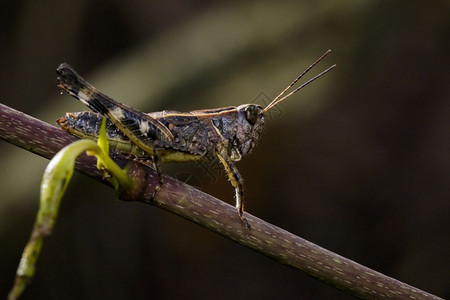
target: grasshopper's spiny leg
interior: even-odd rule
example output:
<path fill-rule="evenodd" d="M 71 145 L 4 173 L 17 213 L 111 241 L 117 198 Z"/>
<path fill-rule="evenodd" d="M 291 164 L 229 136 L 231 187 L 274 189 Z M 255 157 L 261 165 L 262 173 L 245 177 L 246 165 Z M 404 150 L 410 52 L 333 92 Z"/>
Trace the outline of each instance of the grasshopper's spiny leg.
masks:
<path fill-rule="evenodd" d="M 158 183 L 151 197 L 150 201 L 152 202 L 156 194 L 161 188 L 163 181 L 159 166 L 159 162 L 155 147 L 155 143 L 160 142 L 164 144 L 172 142 L 174 138 L 171 131 L 163 124 L 159 121 L 143 113 L 116 101 L 105 95 L 96 89 L 79 75 L 68 65 L 64 63 L 57 68 L 57 83 L 62 89 L 85 104 L 92 110 L 105 116 L 125 135 L 138 147 L 150 155 L 152 159 L 153 166 L 157 172 L 158 176 Z"/>
<path fill-rule="evenodd" d="M 244 181 L 237 168 L 233 162 L 229 157 L 226 151 L 223 147 L 218 147 L 216 153 L 216 154 L 224 167 L 227 174 L 232 184 L 235 189 L 236 195 L 236 207 L 240 218 L 247 228 L 252 229 L 247 219 L 243 216 L 244 208 Z"/>
<path fill-rule="evenodd" d="M 113 123 L 134 143 L 143 150 L 150 153 L 152 150 L 152 144 L 157 140 L 167 142 L 172 142 L 174 137 L 169 129 L 159 121 L 143 113 L 116 101 L 107 96 L 96 89 L 79 75 L 68 65 L 64 63 L 57 68 L 57 83 L 60 88 L 79 100 L 95 112 L 105 115 Z"/>

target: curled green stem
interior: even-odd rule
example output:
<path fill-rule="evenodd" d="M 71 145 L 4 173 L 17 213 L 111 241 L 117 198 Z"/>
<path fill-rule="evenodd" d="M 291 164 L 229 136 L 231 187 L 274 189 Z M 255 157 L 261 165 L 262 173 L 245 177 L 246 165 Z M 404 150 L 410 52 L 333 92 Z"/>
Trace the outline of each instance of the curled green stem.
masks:
<path fill-rule="evenodd" d="M 118 189 L 119 186 L 125 189 L 131 188 L 132 182 L 126 174 L 108 155 L 108 143 L 106 138 L 105 123 L 105 119 L 102 124 L 102 128 L 98 143 L 88 140 L 79 140 L 65 147 L 55 155 L 46 168 L 43 177 L 41 184 L 39 208 L 31 236 L 23 252 L 16 274 L 16 279 L 8 297 L 9 300 L 18 299 L 24 290 L 26 285 L 34 275 L 38 258 L 43 244 L 43 238 L 51 233 L 55 225 L 61 200 L 74 171 L 75 161 L 78 156 L 85 152 L 89 155 L 96 155 L 98 162 L 98 167 L 105 169 L 113 176 L 110 179 L 112 184 Z"/>

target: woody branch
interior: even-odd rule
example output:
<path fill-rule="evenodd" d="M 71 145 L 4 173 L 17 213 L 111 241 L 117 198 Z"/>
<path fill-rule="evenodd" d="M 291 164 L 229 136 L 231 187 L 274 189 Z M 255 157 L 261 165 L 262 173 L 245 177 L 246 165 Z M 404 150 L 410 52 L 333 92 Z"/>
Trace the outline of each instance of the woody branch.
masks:
<path fill-rule="evenodd" d="M 297 269 L 330 285 L 358 297 L 368 299 L 377 299 L 387 297 L 398 299 L 442 299 L 377 272 L 325 249 L 249 214 L 245 216 L 252 225 L 252 229 L 248 230 L 242 223 L 236 214 L 234 207 L 171 177 L 164 176 L 164 185 L 152 204 L 187 219 L 279 262 Z M 59 150 L 77 139 L 53 126 L 14 110 L 0 103 L 0 138 L 12 144 L 49 159 L 53 157 Z M 134 182 L 136 187 L 133 191 L 120 195 L 121 200 L 148 203 L 154 189 L 158 182 L 158 177 L 155 171 L 147 166 L 134 162 L 120 160 L 119 165 L 129 164 L 128 174 Z M 96 167 L 94 158 L 83 155 L 77 159 L 76 170 L 106 184 Z"/>

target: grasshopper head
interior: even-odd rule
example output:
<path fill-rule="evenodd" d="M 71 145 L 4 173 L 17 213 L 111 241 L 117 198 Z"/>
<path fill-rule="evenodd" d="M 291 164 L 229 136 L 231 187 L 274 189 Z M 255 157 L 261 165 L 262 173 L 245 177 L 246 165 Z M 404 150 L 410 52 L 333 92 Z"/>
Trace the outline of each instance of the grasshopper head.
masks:
<path fill-rule="evenodd" d="M 256 145 L 262 131 L 264 123 L 264 110 L 261 106 L 253 104 L 244 104 L 237 107 L 238 115 L 238 125 L 236 134 L 237 142 L 236 146 L 239 150 L 242 156 L 249 154 Z"/>

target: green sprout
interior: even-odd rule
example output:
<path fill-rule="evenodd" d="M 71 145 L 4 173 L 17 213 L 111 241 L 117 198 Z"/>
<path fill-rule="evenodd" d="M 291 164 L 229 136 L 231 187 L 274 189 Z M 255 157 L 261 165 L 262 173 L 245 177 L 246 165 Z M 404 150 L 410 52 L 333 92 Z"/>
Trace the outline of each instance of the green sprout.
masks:
<path fill-rule="evenodd" d="M 108 175 L 106 179 L 112 184 L 117 192 L 119 187 L 125 190 L 131 188 L 132 182 L 127 175 L 125 170 L 121 169 L 109 156 L 109 146 L 106 134 L 106 119 L 104 118 L 102 122 L 98 141 L 96 143 L 91 140 L 83 139 L 75 142 L 65 147 L 56 154 L 45 169 L 41 184 L 39 208 L 30 238 L 23 252 L 16 274 L 15 282 L 8 296 L 8 300 L 18 299 L 23 292 L 27 284 L 33 277 L 36 270 L 36 263 L 42 247 L 44 237 L 50 235 L 55 225 L 61 200 L 73 174 L 76 158 L 81 154 L 85 152 L 89 155 L 97 157 L 97 167 Z"/>

